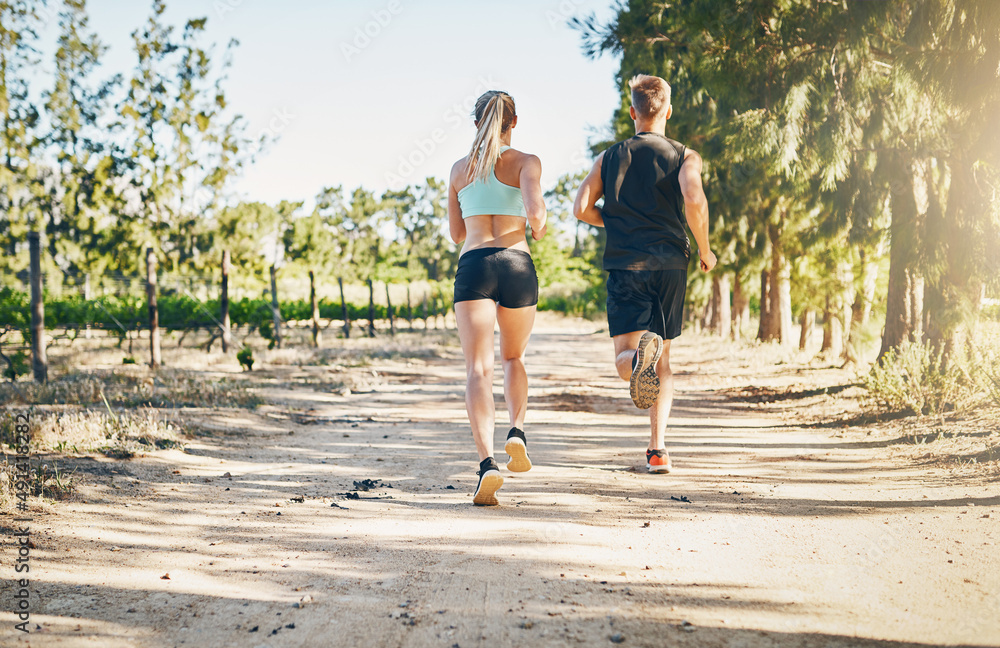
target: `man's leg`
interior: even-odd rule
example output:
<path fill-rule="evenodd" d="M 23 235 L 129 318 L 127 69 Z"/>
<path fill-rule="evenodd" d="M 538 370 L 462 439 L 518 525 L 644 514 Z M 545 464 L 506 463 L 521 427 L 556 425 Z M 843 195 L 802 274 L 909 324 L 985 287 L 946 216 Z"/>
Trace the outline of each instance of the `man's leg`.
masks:
<path fill-rule="evenodd" d="M 633 370 L 633 361 L 636 355 L 636 350 L 640 339 L 646 331 L 641 330 L 614 336 L 613 340 L 615 352 L 615 363 L 618 374 L 624 380 L 629 381 Z"/>
<path fill-rule="evenodd" d="M 660 381 L 660 390 L 654 406 L 649 411 L 650 415 L 651 435 L 648 450 L 664 449 L 664 436 L 673 400 L 673 376 L 669 361 L 670 340 L 663 340 L 663 351 L 655 369 Z"/>

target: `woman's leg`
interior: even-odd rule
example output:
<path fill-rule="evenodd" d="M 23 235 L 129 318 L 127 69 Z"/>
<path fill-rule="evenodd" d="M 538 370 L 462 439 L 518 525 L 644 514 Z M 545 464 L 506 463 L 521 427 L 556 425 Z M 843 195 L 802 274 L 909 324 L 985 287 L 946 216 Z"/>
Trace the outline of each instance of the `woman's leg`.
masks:
<path fill-rule="evenodd" d="M 524 354 L 535 318 L 536 306 L 512 309 L 497 307 L 497 317 L 500 329 L 500 348 L 504 374 L 504 395 L 509 413 L 511 426 L 523 429 L 527 403 L 527 378 L 524 363 Z"/>
<path fill-rule="evenodd" d="M 495 420 L 495 409 L 492 388 L 494 361 L 494 328 L 497 318 L 497 308 L 495 302 L 488 300 L 461 301 L 454 304 L 460 339 L 466 363 L 467 373 L 466 405 L 473 435 L 480 461 L 493 455 L 493 439 Z"/>

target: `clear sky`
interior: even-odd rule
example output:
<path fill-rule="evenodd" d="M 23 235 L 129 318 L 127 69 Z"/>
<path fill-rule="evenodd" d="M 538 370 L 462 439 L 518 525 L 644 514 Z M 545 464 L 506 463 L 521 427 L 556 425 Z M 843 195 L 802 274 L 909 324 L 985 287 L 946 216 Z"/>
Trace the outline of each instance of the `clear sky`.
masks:
<path fill-rule="evenodd" d="M 323 186 L 343 185 L 347 191 L 361 185 L 377 192 L 432 176 L 445 179 L 453 162 L 468 152 L 474 132 L 469 112 L 476 97 L 487 89 L 506 89 L 516 100 L 520 120 L 512 139 L 515 147 L 538 154 L 543 162 L 543 185 L 552 186 L 560 174 L 589 166 L 588 142 L 606 131 L 619 96 L 615 81 L 618 61 L 609 55 L 592 61 L 581 52 L 579 35 L 566 25 L 567 18 L 592 12 L 605 19 L 611 16 L 611 0 L 506 0 L 497 3 L 478 0 L 297 0 L 290 2 L 255 0 L 168 0 L 167 21 L 181 28 L 188 18 L 208 16 L 207 40 L 223 45 L 232 37 L 240 41 L 226 87 L 232 107 L 248 119 L 250 136 L 273 130 L 281 139 L 261 155 L 235 186 L 239 195 L 272 203 L 282 199 L 310 201 Z M 91 25 L 109 47 L 105 70 L 127 72 L 133 67 L 130 33 L 148 17 L 149 1 L 90 0 Z M 55 38 L 53 25 L 45 38 Z"/>

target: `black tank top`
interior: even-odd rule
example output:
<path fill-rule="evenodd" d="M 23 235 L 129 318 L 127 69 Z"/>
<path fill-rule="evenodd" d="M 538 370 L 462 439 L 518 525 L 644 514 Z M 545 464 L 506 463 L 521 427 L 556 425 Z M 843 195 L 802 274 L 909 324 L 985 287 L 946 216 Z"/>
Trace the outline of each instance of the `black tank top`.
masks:
<path fill-rule="evenodd" d="M 678 178 L 685 151 L 684 145 L 656 133 L 642 132 L 607 149 L 602 160 L 601 174 L 604 187 L 604 203 L 602 211 L 607 237 L 604 261 L 604 269 L 645 270 L 687 269 L 691 246 L 686 231 L 682 196 Z"/>

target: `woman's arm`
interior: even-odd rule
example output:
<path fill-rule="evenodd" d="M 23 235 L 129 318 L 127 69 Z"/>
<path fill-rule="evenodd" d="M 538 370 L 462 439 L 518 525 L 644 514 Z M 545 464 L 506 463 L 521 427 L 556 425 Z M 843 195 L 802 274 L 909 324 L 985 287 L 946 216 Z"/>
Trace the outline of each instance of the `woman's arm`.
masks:
<path fill-rule="evenodd" d="M 448 214 L 450 234 L 452 239 L 456 244 L 460 244 L 465 241 L 467 232 L 460 205 L 456 188 L 456 180 L 459 176 L 458 174 L 465 172 L 465 158 L 456 162 L 451 171 L 448 193 Z"/>
<path fill-rule="evenodd" d="M 527 155 L 521 167 L 519 182 L 529 225 L 534 239 L 539 241 L 545 235 L 547 214 L 540 182 L 542 169 L 540 159 L 534 155 Z"/>
<path fill-rule="evenodd" d="M 574 203 L 573 212 L 577 219 L 588 224 L 599 227 L 604 227 L 603 218 L 600 211 L 595 206 L 596 201 L 603 195 L 603 183 L 601 175 L 601 169 L 604 152 L 602 152 L 596 159 L 592 169 L 584 180 L 579 189 Z"/>

